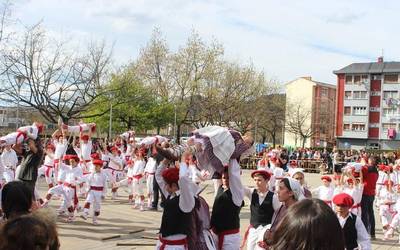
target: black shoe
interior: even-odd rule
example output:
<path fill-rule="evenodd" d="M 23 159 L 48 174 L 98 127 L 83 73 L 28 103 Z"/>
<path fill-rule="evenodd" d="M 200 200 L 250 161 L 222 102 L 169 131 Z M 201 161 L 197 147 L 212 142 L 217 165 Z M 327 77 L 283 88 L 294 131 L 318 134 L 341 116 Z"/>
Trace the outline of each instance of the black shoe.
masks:
<path fill-rule="evenodd" d="M 151 211 L 158 211 L 157 207 L 152 207 L 147 210 Z"/>
<path fill-rule="evenodd" d="M 376 240 L 376 236 L 375 235 L 371 235 L 370 238 L 372 240 Z"/>

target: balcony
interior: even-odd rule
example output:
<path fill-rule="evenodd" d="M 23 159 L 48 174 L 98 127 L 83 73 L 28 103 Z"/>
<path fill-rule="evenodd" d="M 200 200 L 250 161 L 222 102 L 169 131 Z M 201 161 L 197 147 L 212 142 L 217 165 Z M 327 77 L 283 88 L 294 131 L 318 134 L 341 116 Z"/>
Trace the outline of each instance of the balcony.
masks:
<path fill-rule="evenodd" d="M 367 139 L 368 137 L 368 130 L 361 131 L 357 131 L 347 130 L 345 131 L 343 131 L 343 133 L 342 137 L 349 138 L 363 139 Z"/>

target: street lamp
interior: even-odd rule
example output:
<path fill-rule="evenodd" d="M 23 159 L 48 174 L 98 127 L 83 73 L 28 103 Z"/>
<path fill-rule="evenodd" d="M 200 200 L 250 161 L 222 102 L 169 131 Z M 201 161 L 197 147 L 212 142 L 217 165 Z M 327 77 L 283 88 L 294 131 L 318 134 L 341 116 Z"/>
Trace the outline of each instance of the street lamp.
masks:
<path fill-rule="evenodd" d="M 17 84 L 17 103 L 16 120 L 16 129 L 20 128 L 19 127 L 19 114 L 20 98 L 20 91 L 22 84 L 25 79 L 25 77 L 21 75 L 17 75 L 16 77 L 15 75 L 15 80 Z"/>
<path fill-rule="evenodd" d="M 177 128 L 177 115 L 176 108 L 176 104 L 174 104 L 174 135 L 175 143 L 180 143 L 176 141 L 177 139 L 176 126 Z"/>
<path fill-rule="evenodd" d="M 113 108 L 112 97 L 112 93 L 110 93 L 110 110 L 109 125 L 109 140 L 113 139 L 112 138 L 112 114 Z"/>

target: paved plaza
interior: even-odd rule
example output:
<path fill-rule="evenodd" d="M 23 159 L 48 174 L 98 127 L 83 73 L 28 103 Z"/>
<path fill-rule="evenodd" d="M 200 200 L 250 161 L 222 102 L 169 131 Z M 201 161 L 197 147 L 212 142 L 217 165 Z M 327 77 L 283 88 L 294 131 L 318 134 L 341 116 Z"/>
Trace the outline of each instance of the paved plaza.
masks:
<path fill-rule="evenodd" d="M 95 226 L 91 224 L 91 217 L 86 221 L 77 216 L 76 221 L 70 224 L 64 222 L 64 218 L 60 217 L 58 220 L 58 229 L 62 250 L 77 250 L 84 249 L 88 250 L 115 249 L 119 249 L 123 250 L 128 249 L 154 249 L 161 218 L 161 212 L 146 211 L 142 212 L 132 209 L 128 202 L 127 192 L 120 188 L 118 200 L 110 200 L 109 196 L 102 204 L 101 214 L 99 218 L 99 225 Z M 385 250 L 388 249 L 399 249 L 400 245 L 396 243 L 398 238 L 397 234 L 391 241 L 382 241 L 383 236 L 380 222 L 376 213 L 377 227 L 376 234 L 378 239 L 373 242 L 373 249 Z M 245 205 L 241 212 L 241 229 L 242 237 L 248 225 L 250 215 L 249 206 L 249 202 L 246 198 Z M 310 187 L 317 187 L 320 183 L 320 174 L 306 174 L 306 180 Z M 208 185 L 202 194 L 206 199 L 211 207 L 212 204 L 213 192 L 212 182 L 208 181 L 205 185 Z M 243 170 L 243 181 L 245 185 L 252 185 L 249 170 Z M 40 180 L 40 191 L 43 195 L 46 190 L 44 180 Z M 57 208 L 61 201 L 55 200 L 51 202 L 50 207 Z M 79 201 L 83 206 L 83 200 Z"/>

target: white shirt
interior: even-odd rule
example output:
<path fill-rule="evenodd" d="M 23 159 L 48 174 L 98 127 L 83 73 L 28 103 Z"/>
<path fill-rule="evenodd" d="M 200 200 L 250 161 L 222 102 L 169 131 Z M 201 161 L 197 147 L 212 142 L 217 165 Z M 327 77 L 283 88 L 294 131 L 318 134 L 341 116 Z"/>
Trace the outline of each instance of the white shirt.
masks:
<path fill-rule="evenodd" d="M 47 166 L 53 167 L 54 165 L 54 159 L 53 157 L 55 156 L 46 154 L 44 161 L 44 165 Z"/>
<path fill-rule="evenodd" d="M 80 146 L 80 148 L 81 154 L 79 156 L 83 158 L 80 160 L 91 160 L 91 155 L 92 147 L 92 141 L 90 140 L 86 143 L 85 144 L 82 140 Z"/>
<path fill-rule="evenodd" d="M 122 170 L 122 159 L 118 156 L 116 156 L 110 155 L 109 158 L 110 156 L 109 160 L 110 158 L 109 164 L 108 166 L 113 169 L 116 170 Z"/>
<path fill-rule="evenodd" d="M 68 140 L 67 139 L 63 139 L 62 142 L 60 142 L 57 140 L 53 140 L 55 147 L 54 159 L 61 159 L 64 155 L 67 149 L 68 144 Z"/>
<path fill-rule="evenodd" d="M 361 248 L 363 250 L 368 250 L 372 249 L 371 246 L 370 238 L 364 225 L 359 216 L 357 216 L 355 225 L 357 233 L 357 242 Z M 348 218 L 351 214 L 350 213 L 344 218 L 343 218 L 339 215 L 337 215 L 339 222 L 342 228 L 343 228 Z"/>
<path fill-rule="evenodd" d="M 66 169 L 65 182 L 71 184 L 71 185 L 75 185 L 81 182 L 81 179 L 83 175 L 82 169 L 78 166 L 74 167 L 70 166 Z"/>
<path fill-rule="evenodd" d="M 7 168 L 15 169 L 15 168 L 18 163 L 18 158 L 15 151 L 13 149 L 9 149 L 11 150 L 9 151 L 5 149 L 4 149 L 3 154 L 2 152 L 1 157 L 2 165 Z"/>
<path fill-rule="evenodd" d="M 106 191 L 107 184 L 106 186 L 107 179 L 107 175 L 102 171 L 98 172 L 94 172 L 84 177 L 85 180 L 89 187 L 92 186 L 99 187 L 103 187 L 103 194 L 106 194 L 107 190 Z"/>
<path fill-rule="evenodd" d="M 331 186 L 327 187 L 323 185 L 321 185 L 312 191 L 312 193 L 315 193 L 317 198 L 324 201 L 332 201 L 333 196 L 334 192 L 334 188 Z"/>
<path fill-rule="evenodd" d="M 147 163 L 146 162 L 145 172 L 148 173 L 155 173 L 156 167 L 156 161 L 153 157 L 149 157 Z"/>
<path fill-rule="evenodd" d="M 71 168 L 70 166 L 65 164 L 66 163 L 61 162 L 59 165 L 58 172 L 57 181 L 60 182 L 64 182 L 65 180 L 68 169 Z"/>
<path fill-rule="evenodd" d="M 145 174 L 144 173 L 145 164 L 146 164 L 144 160 L 135 160 L 132 172 L 133 174 L 133 176 L 141 175 Z"/>
<path fill-rule="evenodd" d="M 353 197 L 354 203 L 355 205 L 360 203 L 362 198 L 363 188 L 363 187 L 361 184 L 360 187 L 356 187 L 350 188 L 348 187 L 344 187 L 343 192 L 348 194 Z"/>

